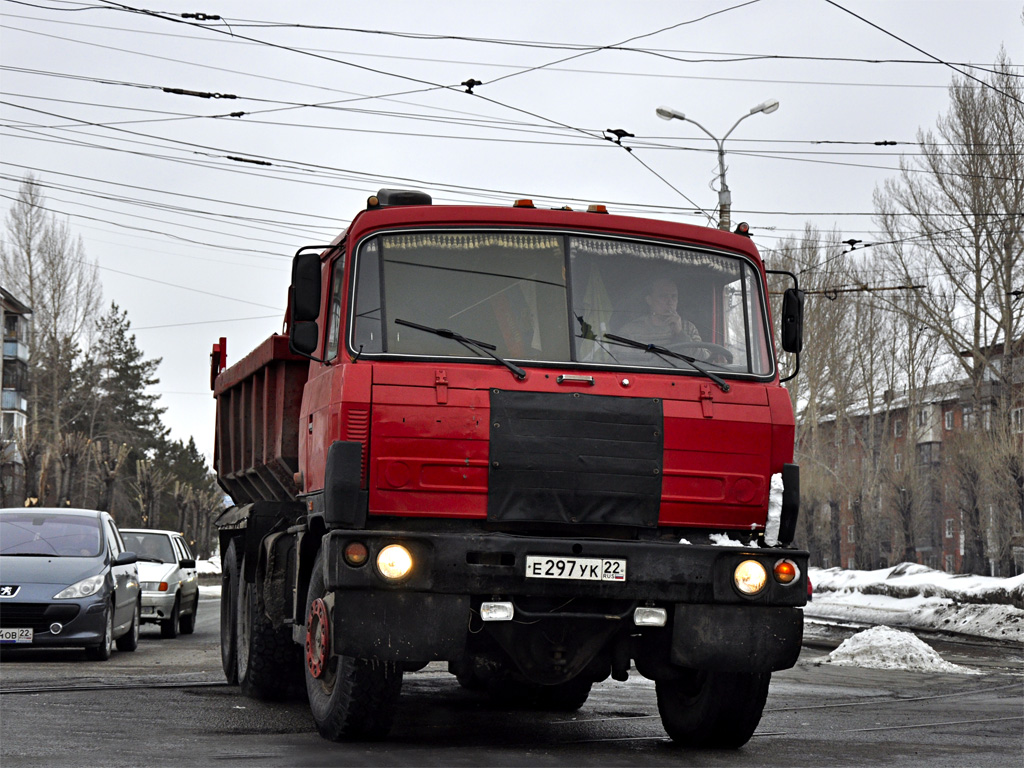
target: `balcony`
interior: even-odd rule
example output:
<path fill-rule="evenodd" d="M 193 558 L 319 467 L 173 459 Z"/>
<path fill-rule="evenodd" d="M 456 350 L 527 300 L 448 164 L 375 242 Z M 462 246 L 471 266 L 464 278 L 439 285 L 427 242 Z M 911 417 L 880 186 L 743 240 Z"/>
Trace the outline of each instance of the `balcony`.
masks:
<path fill-rule="evenodd" d="M 5 339 L 3 343 L 3 355 L 4 359 L 15 359 L 28 362 L 28 346 L 22 341 Z"/>
<path fill-rule="evenodd" d="M 20 391 L 11 389 L 4 389 L 2 392 L 2 402 L 0 402 L 0 408 L 4 411 L 18 411 L 23 413 L 27 412 L 27 401 Z"/>

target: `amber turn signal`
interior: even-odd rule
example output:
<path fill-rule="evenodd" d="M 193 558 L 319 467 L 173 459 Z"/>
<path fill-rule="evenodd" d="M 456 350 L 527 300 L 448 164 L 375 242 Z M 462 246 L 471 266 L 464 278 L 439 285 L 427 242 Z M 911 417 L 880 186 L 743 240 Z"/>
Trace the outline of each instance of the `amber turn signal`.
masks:
<path fill-rule="evenodd" d="M 368 549 L 362 542 L 349 542 L 345 547 L 343 551 L 343 560 L 350 566 L 357 567 L 362 565 L 368 560 Z"/>
<path fill-rule="evenodd" d="M 786 559 L 782 559 L 776 563 L 773 570 L 776 581 L 783 584 L 788 584 L 793 582 L 799 577 L 799 570 L 796 564 L 792 560 Z"/>

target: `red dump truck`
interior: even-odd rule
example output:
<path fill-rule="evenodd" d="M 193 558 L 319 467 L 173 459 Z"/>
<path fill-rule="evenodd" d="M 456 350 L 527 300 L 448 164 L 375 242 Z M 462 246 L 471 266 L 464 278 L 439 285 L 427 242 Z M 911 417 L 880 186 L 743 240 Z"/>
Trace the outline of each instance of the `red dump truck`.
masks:
<path fill-rule="evenodd" d="M 792 546 L 799 503 L 792 406 L 780 382 L 765 268 L 743 225 L 736 232 L 609 214 L 603 208 L 541 210 L 525 199 L 508 206 L 438 206 L 422 191 L 380 190 L 333 243 L 301 248 L 294 258 L 285 329 L 227 368 L 225 339 L 213 347 L 211 381 L 217 404 L 215 471 L 234 504 L 218 520 L 223 566 L 221 642 L 225 675 L 249 696 L 272 700 L 305 690 L 318 730 L 330 740 L 383 738 L 392 727 L 404 674 L 443 661 L 461 685 L 515 706 L 570 710 L 582 707 L 595 683 L 636 673 L 654 681 L 663 726 L 675 742 L 698 747 L 739 747 L 759 723 L 772 672 L 793 666 L 801 646 L 808 554 Z M 784 293 L 780 334 L 782 349 L 800 352 L 803 295 L 793 287 Z"/>

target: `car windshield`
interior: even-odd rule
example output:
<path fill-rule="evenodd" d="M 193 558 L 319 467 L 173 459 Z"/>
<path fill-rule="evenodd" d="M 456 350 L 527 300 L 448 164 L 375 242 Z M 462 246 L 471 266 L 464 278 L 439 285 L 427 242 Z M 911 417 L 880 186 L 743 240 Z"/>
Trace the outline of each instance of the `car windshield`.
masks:
<path fill-rule="evenodd" d="M 434 231 L 377 235 L 364 241 L 359 248 L 351 344 L 363 354 L 476 357 L 492 356 L 478 346 L 458 342 L 454 334 L 488 343 L 499 359 L 608 366 L 644 366 L 696 373 L 693 367 L 676 357 L 645 348 L 650 344 L 695 358 L 717 373 L 767 376 L 773 373 L 764 299 L 755 265 L 742 257 L 681 246 L 635 240 L 541 232 Z"/>
<path fill-rule="evenodd" d="M 134 551 L 138 557 L 142 559 L 157 560 L 164 563 L 176 563 L 177 559 L 174 554 L 170 539 L 167 535 L 156 533 L 138 533 L 121 531 L 127 551 Z"/>
<path fill-rule="evenodd" d="M 56 513 L 20 512 L 0 514 L 0 554 L 22 556 L 95 557 L 101 555 L 102 545 L 100 522 L 98 518 Z"/>

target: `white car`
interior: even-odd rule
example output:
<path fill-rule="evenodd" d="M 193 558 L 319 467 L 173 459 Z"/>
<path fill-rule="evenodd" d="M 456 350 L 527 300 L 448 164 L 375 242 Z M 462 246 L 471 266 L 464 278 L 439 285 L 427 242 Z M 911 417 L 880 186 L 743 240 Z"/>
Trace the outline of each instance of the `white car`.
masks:
<path fill-rule="evenodd" d="M 182 535 L 175 531 L 147 529 L 120 529 L 127 549 L 136 553 L 142 596 L 142 623 L 159 623 L 164 638 L 175 638 L 178 633 L 190 634 L 194 631 L 199 601 L 198 581 L 195 558 Z"/>

